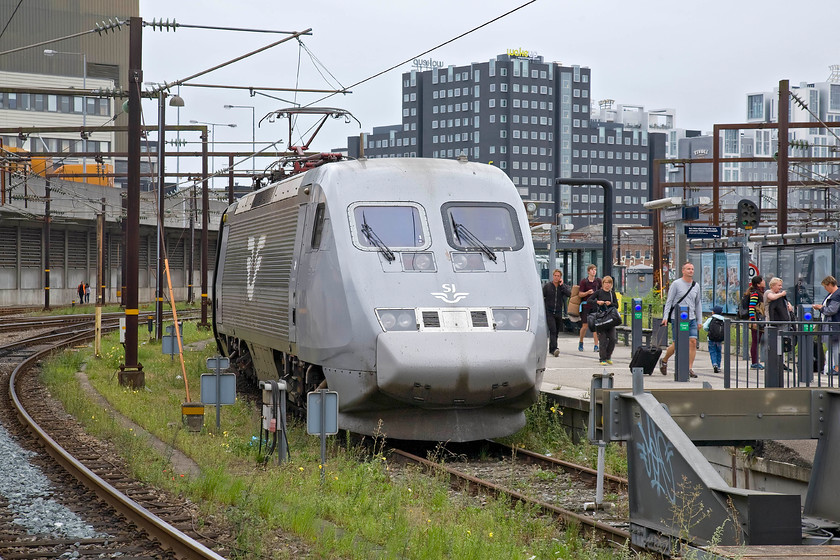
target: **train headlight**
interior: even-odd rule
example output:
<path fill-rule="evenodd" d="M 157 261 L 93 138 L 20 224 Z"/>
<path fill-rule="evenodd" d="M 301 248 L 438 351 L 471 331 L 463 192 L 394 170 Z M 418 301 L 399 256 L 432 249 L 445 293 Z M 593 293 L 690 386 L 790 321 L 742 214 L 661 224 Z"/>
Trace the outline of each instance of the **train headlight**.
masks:
<path fill-rule="evenodd" d="M 436 270 L 433 253 L 429 252 L 402 252 L 403 269 L 407 271 L 419 271 L 423 272 Z"/>
<path fill-rule="evenodd" d="M 485 271 L 485 266 L 484 261 L 481 253 L 474 253 L 460 252 L 458 253 L 452 253 L 452 259 L 453 267 L 456 272 L 467 271 Z"/>
<path fill-rule="evenodd" d="M 453 265 L 456 271 L 465 269 L 468 263 L 466 255 L 461 253 L 458 253 L 453 255 L 452 259 Z"/>
<path fill-rule="evenodd" d="M 418 330 L 418 326 L 416 318 L 416 314 L 414 309 L 380 309 L 376 311 L 380 324 L 384 331 L 414 331 Z"/>
<path fill-rule="evenodd" d="M 528 327 L 528 309 L 493 308 L 492 310 L 494 323 L 496 330 L 526 330 Z"/>

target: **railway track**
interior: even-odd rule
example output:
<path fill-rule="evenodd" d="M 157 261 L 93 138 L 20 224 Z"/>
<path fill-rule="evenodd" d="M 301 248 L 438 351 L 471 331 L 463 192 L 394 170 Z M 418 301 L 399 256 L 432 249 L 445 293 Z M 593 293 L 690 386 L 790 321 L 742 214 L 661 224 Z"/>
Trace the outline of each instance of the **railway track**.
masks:
<path fill-rule="evenodd" d="M 72 557 L 77 558 L 125 557 L 136 558 L 205 558 L 220 559 L 230 540 L 226 530 L 205 519 L 199 528 L 197 508 L 192 504 L 135 481 L 108 444 L 89 437 L 73 418 L 46 398 L 35 374 L 37 363 L 44 357 L 60 348 L 85 343 L 93 337 L 93 330 L 77 326 L 70 318 L 65 325 L 53 325 L 58 332 L 42 335 L 0 346 L 2 384 L 0 388 L 0 419 L 10 435 L 19 443 L 28 459 L 17 463 L 6 462 L 5 468 L 17 468 L 22 471 L 34 466 L 48 481 L 49 489 L 23 501 L 44 503 L 53 516 L 62 518 L 52 526 L 31 527 L 20 523 L 20 504 L 13 499 L 0 497 L 0 558 Z M 119 322 L 113 317 L 103 321 L 103 329 L 115 329 Z M 71 533 L 64 527 L 76 525 L 85 529 Z M 16 473 L 10 472 L 3 476 L 8 480 L 13 479 Z"/>
<path fill-rule="evenodd" d="M 482 451 L 469 450 L 464 453 L 457 452 L 444 462 L 428 460 L 404 449 L 392 448 L 391 458 L 398 463 L 418 465 L 427 471 L 447 474 L 453 491 L 508 497 L 512 503 L 519 502 L 537 508 L 546 515 L 553 517 L 564 525 L 577 524 L 588 534 L 593 533 L 607 545 L 619 547 L 629 546 L 630 535 L 627 529 L 627 479 L 605 475 L 605 491 L 624 502 L 613 508 L 587 510 L 584 502 L 594 502 L 597 473 L 591 469 L 522 449 L 516 449 L 494 442 L 481 442 Z M 469 457 L 481 456 L 478 460 Z"/>

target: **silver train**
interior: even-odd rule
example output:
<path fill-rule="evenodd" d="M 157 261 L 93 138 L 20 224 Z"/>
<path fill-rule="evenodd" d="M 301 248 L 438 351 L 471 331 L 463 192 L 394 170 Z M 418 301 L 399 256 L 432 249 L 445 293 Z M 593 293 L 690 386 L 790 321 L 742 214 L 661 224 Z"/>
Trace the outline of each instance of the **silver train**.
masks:
<path fill-rule="evenodd" d="M 333 162 L 250 193 L 229 207 L 222 218 L 214 282 L 213 325 L 219 348 L 242 372 L 260 379 L 285 379 L 291 404 L 304 406 L 307 392 L 323 386 L 339 393 L 339 426 L 360 434 L 381 433 L 389 438 L 435 441 L 468 441 L 512 434 L 525 424 L 524 409 L 536 401 L 545 366 L 547 337 L 544 310 L 526 213 L 517 190 L 504 173 L 490 165 L 438 159 L 397 158 Z"/>

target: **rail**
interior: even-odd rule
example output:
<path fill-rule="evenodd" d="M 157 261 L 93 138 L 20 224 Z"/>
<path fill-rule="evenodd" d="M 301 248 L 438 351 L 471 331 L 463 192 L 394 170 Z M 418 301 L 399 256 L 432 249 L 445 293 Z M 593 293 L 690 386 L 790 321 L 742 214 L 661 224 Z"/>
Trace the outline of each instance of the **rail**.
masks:
<path fill-rule="evenodd" d="M 66 347 L 93 339 L 94 333 L 93 328 L 81 333 L 77 334 L 59 343 L 37 352 L 27 358 L 16 367 L 10 376 L 9 391 L 18 416 L 27 427 L 43 444 L 47 453 L 74 477 L 97 494 L 100 498 L 146 531 L 165 547 L 171 548 L 179 557 L 220 560 L 224 558 L 164 521 L 121 492 L 89 469 L 69 453 L 60 445 L 28 414 L 17 393 L 16 384 L 19 377 L 45 356 Z"/>

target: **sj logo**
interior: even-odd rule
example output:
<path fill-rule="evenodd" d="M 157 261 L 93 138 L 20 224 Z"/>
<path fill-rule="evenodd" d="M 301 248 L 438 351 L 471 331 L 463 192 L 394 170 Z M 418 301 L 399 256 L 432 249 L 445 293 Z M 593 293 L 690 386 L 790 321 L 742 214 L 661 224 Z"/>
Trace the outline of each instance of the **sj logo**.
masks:
<path fill-rule="evenodd" d="M 265 244 L 266 236 L 262 234 L 259 238 L 253 237 L 248 237 L 247 245 L 249 253 L 246 264 L 246 296 L 249 301 L 253 299 L 256 277 L 261 265 L 262 257 L 260 253 Z"/>
<path fill-rule="evenodd" d="M 457 303 L 469 295 L 469 292 L 457 292 L 456 289 L 455 284 L 442 284 L 442 292 L 432 292 L 431 295 L 447 303 Z"/>

